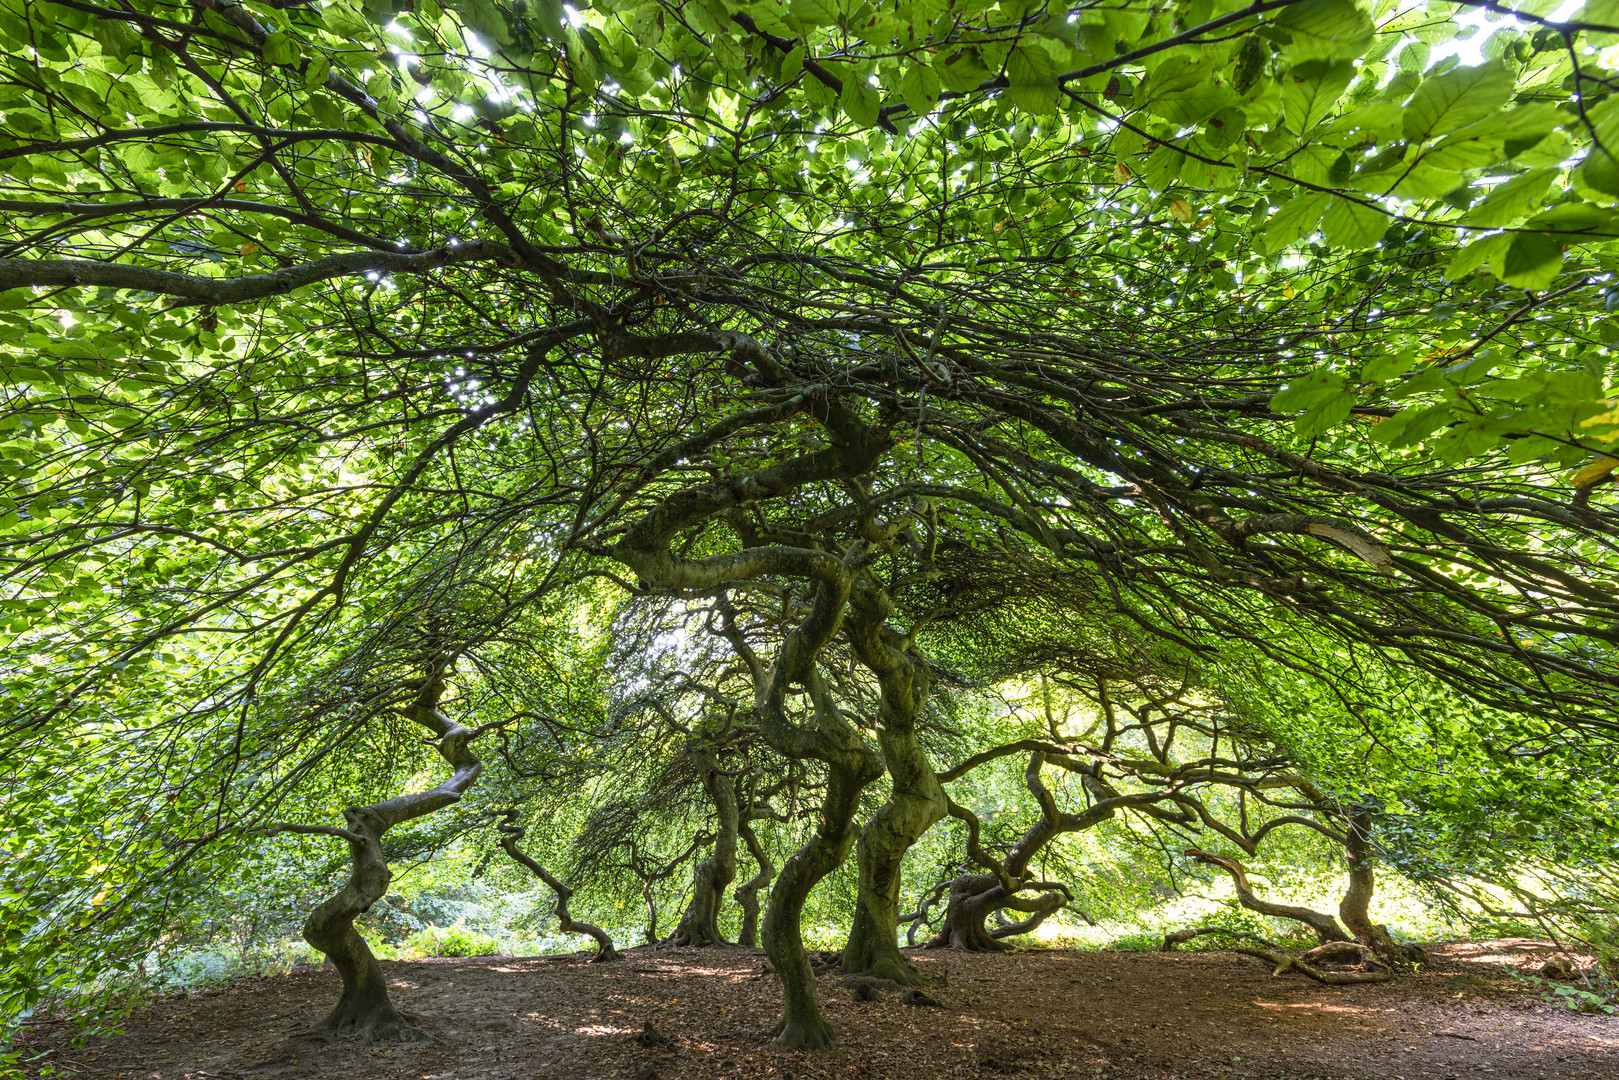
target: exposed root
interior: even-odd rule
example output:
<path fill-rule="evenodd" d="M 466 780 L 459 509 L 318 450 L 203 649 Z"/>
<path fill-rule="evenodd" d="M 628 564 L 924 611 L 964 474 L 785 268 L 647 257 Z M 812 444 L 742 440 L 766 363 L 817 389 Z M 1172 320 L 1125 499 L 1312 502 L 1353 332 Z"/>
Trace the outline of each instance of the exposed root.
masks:
<path fill-rule="evenodd" d="M 921 1007 L 927 1006 L 932 1007 L 941 1007 L 941 1002 L 927 994 L 915 988 L 910 988 L 905 991 L 901 999 L 904 1004 Z"/>
<path fill-rule="evenodd" d="M 903 985 L 891 979 L 860 974 L 841 977 L 834 985 L 846 988 L 852 988 L 858 991 L 865 990 L 874 993 L 904 989 Z M 870 998 L 860 998 L 860 1000 L 870 1000 Z"/>
<path fill-rule="evenodd" d="M 1333 942 L 1302 955 L 1287 952 L 1280 946 L 1255 934 L 1218 927 L 1208 927 L 1181 931 L 1167 935 L 1160 951 L 1172 952 L 1177 944 L 1205 934 L 1219 934 L 1235 940 L 1250 940 L 1254 945 L 1230 945 L 1228 950 L 1265 960 L 1273 966 L 1273 977 L 1296 971 L 1324 985 L 1343 985 L 1391 981 L 1393 973 L 1385 967 L 1366 962 L 1365 955 L 1372 951 L 1346 942 Z M 1329 948 L 1341 953 L 1346 945 L 1362 958 L 1364 970 L 1348 971 L 1327 970 L 1316 965 L 1324 958 L 1318 955 L 1315 964 L 1305 958 Z"/>
<path fill-rule="evenodd" d="M 838 985 L 851 985 L 850 980 L 866 979 L 887 984 L 886 988 L 900 988 L 906 986 L 926 986 L 930 981 L 911 965 L 903 962 L 897 963 L 887 958 L 877 961 L 871 968 L 861 971 L 847 973 L 839 980 Z"/>
<path fill-rule="evenodd" d="M 775 1038 L 765 1047 L 770 1053 L 785 1053 L 799 1049 L 822 1049 L 833 1043 L 830 1027 L 818 1016 L 808 1021 L 791 1021 L 786 1018 L 779 1021 L 772 1033 Z"/>
<path fill-rule="evenodd" d="M 656 1030 L 651 1021 L 648 1020 L 644 1022 L 642 1031 L 633 1037 L 633 1041 L 642 1046 L 649 1048 L 655 1048 L 670 1047 L 676 1044 L 671 1039 Z"/>
<path fill-rule="evenodd" d="M 292 1033 L 294 1038 L 323 1041 L 333 1038 L 344 1038 L 357 1036 L 367 1045 L 390 1042 L 443 1042 L 435 1036 L 417 1025 L 421 1018 L 386 1007 L 362 1016 L 348 1015 L 345 1010 L 336 1010 L 314 1026 Z"/>

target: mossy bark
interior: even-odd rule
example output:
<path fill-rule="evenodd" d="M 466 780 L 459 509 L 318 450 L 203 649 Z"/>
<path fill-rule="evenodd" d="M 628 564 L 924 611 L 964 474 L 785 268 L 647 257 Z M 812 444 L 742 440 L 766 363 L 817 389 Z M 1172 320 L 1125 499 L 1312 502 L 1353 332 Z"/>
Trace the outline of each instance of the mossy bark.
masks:
<path fill-rule="evenodd" d="M 783 1016 L 776 1026 L 771 1049 L 778 1051 L 828 1046 L 832 1039 L 831 1030 L 820 1013 L 814 974 L 802 942 L 801 921 L 804 904 L 815 885 L 845 860 L 857 834 L 855 822 L 861 790 L 876 777 L 876 770 L 864 771 L 833 766 L 829 771 L 827 785 L 815 831 L 806 844 L 788 858 L 773 889 L 763 924 L 763 947 L 781 979 L 783 994 Z"/>
<path fill-rule="evenodd" d="M 912 986 L 920 981 L 913 966 L 904 958 L 897 945 L 903 858 L 926 830 L 945 816 L 945 797 L 932 768 L 915 737 L 913 727 L 890 726 L 886 722 L 878 737 L 893 785 L 889 800 L 875 813 L 860 834 L 856 853 L 858 868 L 856 903 L 848 939 L 840 957 L 843 974 L 870 974 Z"/>
<path fill-rule="evenodd" d="M 931 680 L 925 662 L 915 653 L 910 640 L 885 628 L 892 607 L 889 595 L 868 578 L 855 589 L 847 633 L 859 658 L 878 678 L 880 694 L 878 741 L 891 785 L 890 795 L 861 832 L 857 848 L 857 895 L 850 932 L 840 958 L 844 975 L 871 975 L 914 986 L 921 981 L 914 968 L 903 956 L 897 944 L 903 857 L 928 829 L 946 815 L 948 802 L 933 768 L 916 737 L 916 724 L 929 693 Z"/>

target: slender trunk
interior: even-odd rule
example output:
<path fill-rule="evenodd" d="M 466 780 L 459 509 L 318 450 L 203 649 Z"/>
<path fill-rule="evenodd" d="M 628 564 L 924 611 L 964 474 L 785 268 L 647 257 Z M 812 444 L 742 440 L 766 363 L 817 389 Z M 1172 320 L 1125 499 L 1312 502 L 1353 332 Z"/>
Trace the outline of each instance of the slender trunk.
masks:
<path fill-rule="evenodd" d="M 770 904 L 763 921 L 763 945 L 782 982 L 784 1015 L 777 1025 L 771 1049 L 778 1051 L 829 1046 L 832 1032 L 820 1013 L 813 970 L 806 954 L 801 936 L 801 915 L 810 892 L 821 879 L 844 861 L 856 838 L 855 822 L 861 790 L 877 776 L 876 771 L 845 768 L 829 763 L 827 787 L 815 831 L 805 845 L 788 858 L 772 890 Z"/>
<path fill-rule="evenodd" d="M 379 845 L 381 829 L 374 829 L 374 817 L 368 808 L 350 808 L 344 813 L 356 838 L 349 840 L 353 865 L 348 883 L 340 892 L 318 906 L 307 918 L 302 929 L 303 939 L 329 959 L 342 979 L 342 993 L 336 1006 L 316 1026 L 316 1030 L 357 1031 L 373 1041 L 402 1038 L 413 1030 L 407 1019 L 392 1005 L 380 965 L 353 924 L 356 917 L 385 895 L 392 876 Z"/>
<path fill-rule="evenodd" d="M 481 764 L 468 747 L 484 729 L 468 730 L 446 717 L 436 706 L 445 686 L 442 671 L 429 678 L 408 712 L 411 718 L 434 733 L 436 749 L 453 770 L 449 778 L 429 791 L 396 797 L 375 805 L 345 808 L 346 830 L 320 826 L 281 826 L 284 830 L 340 836 L 349 843 L 352 860 L 351 876 L 341 891 L 317 907 L 305 921 L 301 936 L 330 960 L 342 978 L 343 990 L 336 1007 L 314 1028 L 321 1031 L 359 1032 L 372 1041 L 404 1037 L 415 1033 L 405 1016 L 392 1005 L 379 964 L 354 926 L 354 920 L 385 894 L 392 876 L 382 852 L 381 838 L 389 828 L 458 802 L 480 773 Z"/>
<path fill-rule="evenodd" d="M 742 909 L 743 916 L 738 938 L 738 945 L 751 948 L 758 947 L 758 926 L 761 906 L 757 895 L 775 876 L 775 867 L 754 831 L 749 820 L 742 820 L 739 824 L 739 833 L 758 867 L 757 873 L 734 892 L 733 897 Z"/>
<path fill-rule="evenodd" d="M 503 813 L 504 820 L 496 826 L 502 837 L 500 845 L 511 858 L 538 876 L 557 896 L 555 909 L 561 930 L 566 933 L 581 933 L 589 936 L 597 942 L 598 950 L 590 963 L 613 961 L 620 958 L 609 935 L 599 927 L 574 920 L 568 909 L 568 903 L 573 895 L 573 890 L 551 874 L 539 863 L 519 850 L 517 844 L 527 831 L 516 823 L 519 811 L 510 809 Z"/>
<path fill-rule="evenodd" d="M 1403 945 L 1395 941 L 1385 925 L 1373 922 L 1368 911 L 1375 889 L 1375 877 L 1371 848 L 1371 815 L 1362 813 L 1354 815 L 1346 832 L 1346 854 L 1349 865 L 1349 885 L 1339 907 L 1340 917 L 1357 942 L 1371 949 L 1395 970 L 1407 970 L 1414 966 L 1426 964 L 1428 960 L 1426 951 L 1415 945 Z"/>
<path fill-rule="evenodd" d="M 855 911 L 841 961 L 843 974 L 865 974 L 912 986 L 922 982 L 915 969 L 903 956 L 897 944 L 903 856 L 930 827 L 946 815 L 945 796 L 910 724 L 889 726 L 886 721 L 878 736 L 893 789 L 887 802 L 874 814 L 862 832 L 857 845 L 858 883 Z"/>
<path fill-rule="evenodd" d="M 669 943 L 681 946 L 728 945 L 719 929 L 719 918 L 725 891 L 736 876 L 736 848 L 740 821 L 735 778 L 721 770 L 714 754 L 706 748 L 692 751 L 703 774 L 704 787 L 716 809 L 718 822 L 713 853 L 697 865 L 694 875 L 693 895 Z"/>
<path fill-rule="evenodd" d="M 648 914 L 648 924 L 645 932 L 647 944 L 656 945 L 660 940 L 657 934 L 658 913 L 651 880 L 643 880 L 642 889 L 643 898 Z"/>

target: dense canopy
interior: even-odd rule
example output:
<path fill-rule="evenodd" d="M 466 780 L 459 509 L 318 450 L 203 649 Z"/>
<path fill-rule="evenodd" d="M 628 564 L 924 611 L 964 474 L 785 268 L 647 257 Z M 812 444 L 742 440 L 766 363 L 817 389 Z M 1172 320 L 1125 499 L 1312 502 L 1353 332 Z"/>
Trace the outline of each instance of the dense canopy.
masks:
<path fill-rule="evenodd" d="M 843 976 L 914 982 L 900 940 L 987 951 L 1076 906 L 1064 838 L 1120 819 L 1150 831 L 1170 859 L 1231 875 L 1250 910 L 1301 921 L 1328 951 L 1301 963 L 1322 978 L 1384 978 L 1423 959 L 1371 917 L 1375 866 L 1389 866 L 1444 898 L 1580 935 L 1613 914 L 1619 806 L 1607 762 L 1619 724 L 1618 382 L 1612 353 L 1619 231 L 1619 6 L 1612 2 L 1043 1 L 371 0 L 0 0 L 0 728 L 13 770 L 5 782 L 5 1004 L 17 1016 L 190 932 L 223 906 L 321 892 L 302 934 L 345 978 L 330 1027 L 404 1033 L 357 920 L 388 893 L 393 864 L 477 844 L 553 887 L 561 926 L 615 946 L 585 901 L 630 900 L 682 895 L 677 942 L 760 941 L 785 989 L 779 1048 L 827 1042 L 802 926 L 817 884 L 853 860 Z M 1340 853 L 1350 882 L 1337 916 L 1257 897 L 1239 861 L 1298 834 Z M 989 815 L 984 767 L 1019 808 Z"/>

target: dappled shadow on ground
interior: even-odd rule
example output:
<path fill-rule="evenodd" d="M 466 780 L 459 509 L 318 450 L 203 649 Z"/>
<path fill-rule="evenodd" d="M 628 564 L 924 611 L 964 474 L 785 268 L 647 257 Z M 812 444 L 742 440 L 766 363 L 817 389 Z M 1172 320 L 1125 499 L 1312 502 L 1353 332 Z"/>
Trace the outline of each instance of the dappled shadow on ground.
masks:
<path fill-rule="evenodd" d="M 1341 1080 L 1472 1077 L 1619 1080 L 1619 1021 L 1549 1007 L 1503 972 L 1503 961 L 1531 969 L 1545 958 L 1532 942 L 1439 946 L 1434 971 L 1385 984 L 1328 989 L 1294 976 L 1275 978 L 1261 961 L 1224 953 L 1149 954 L 1039 951 L 1007 956 L 913 954 L 926 975 L 941 980 L 939 1008 L 909 1006 L 893 993 L 868 1003 L 822 979 L 822 999 L 839 1044 L 830 1050 L 774 1055 L 762 1050 L 780 1000 L 774 976 L 761 972 L 762 952 L 738 949 L 632 949 L 621 964 L 586 965 L 583 959 L 486 957 L 385 964 L 396 1002 L 438 1041 L 369 1047 L 351 1039 L 309 1039 L 290 1034 L 322 1016 L 338 995 L 338 976 L 329 968 L 309 967 L 284 976 L 243 980 L 226 989 L 158 1001 L 129 1019 L 126 1034 L 72 1048 L 60 1042 L 71 1029 L 64 1021 L 40 1025 L 27 1037 L 30 1049 L 57 1048 L 46 1061 L 82 1076 L 152 1080 L 288 1080 L 295 1077 L 339 1077 L 343 1080 L 476 1080 L 767 1077 L 777 1080 L 839 1080 L 874 1077 L 1062 1077 L 1166 1080 L 1173 1076 Z M 673 1045 L 648 1047 L 635 1038 L 649 1020 Z"/>

